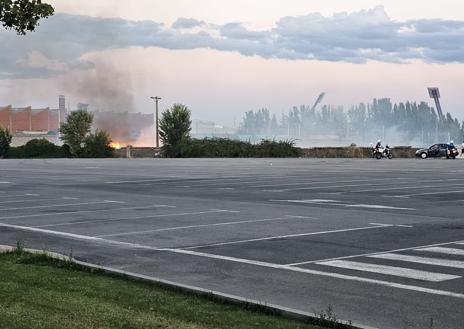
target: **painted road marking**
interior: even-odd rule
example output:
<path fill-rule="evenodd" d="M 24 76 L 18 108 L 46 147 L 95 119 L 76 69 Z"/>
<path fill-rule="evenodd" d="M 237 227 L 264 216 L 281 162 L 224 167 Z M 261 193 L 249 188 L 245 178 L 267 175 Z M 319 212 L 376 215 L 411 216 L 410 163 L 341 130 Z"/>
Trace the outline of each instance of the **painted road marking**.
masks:
<path fill-rule="evenodd" d="M 428 252 L 445 254 L 452 255 L 457 255 L 464 256 L 464 249 L 445 248 L 443 247 L 430 247 L 428 248 L 416 249 L 416 251 L 424 251 Z"/>
<path fill-rule="evenodd" d="M 304 180 L 298 183 L 290 183 L 276 184 L 262 185 L 248 186 L 251 188 L 263 188 L 270 187 L 291 186 L 305 185 L 318 184 L 323 184 L 344 183 L 356 183 L 363 182 L 382 181 L 386 180 L 390 181 L 395 180 L 411 180 L 411 178 L 392 178 L 394 179 L 386 178 L 382 179 L 378 178 L 380 179 L 373 179 L 353 180 L 337 181 L 333 180 L 323 181 L 310 181 Z"/>
<path fill-rule="evenodd" d="M 64 204 L 47 205 L 41 206 L 24 207 L 14 208 L 6 208 L 0 209 L 0 211 L 23 210 L 26 209 L 41 209 L 45 208 L 64 207 L 72 206 L 91 205 L 101 204 L 116 203 L 125 203 L 120 201 L 103 200 L 105 201 L 91 202 L 84 203 Z"/>
<path fill-rule="evenodd" d="M 55 216 L 66 215 L 80 213 L 106 212 L 109 211 L 125 210 L 146 209 L 150 209 L 157 208 L 160 206 L 158 205 L 154 205 L 152 206 L 144 207 L 140 206 L 132 207 L 128 207 L 114 208 L 108 209 L 86 210 L 81 210 L 64 212 L 56 213 L 52 213 L 32 214 L 26 215 L 10 216 L 0 217 L 0 220 L 9 219 L 17 219 L 26 218 L 41 217 L 48 216 L 46 217 Z"/>
<path fill-rule="evenodd" d="M 356 187 L 371 186 L 375 186 L 379 185 L 378 183 L 376 184 L 362 184 L 338 185 L 323 186 L 313 187 L 292 188 L 290 189 L 272 189 L 268 190 L 268 189 L 262 191 L 269 192 L 274 192 L 279 193 L 304 190 L 309 190 L 328 189 L 335 188 Z"/>
<path fill-rule="evenodd" d="M 234 241 L 218 243 L 204 245 L 192 246 L 184 249 L 195 249 L 200 248 L 221 246 L 228 245 L 239 244 L 253 242 L 265 241 L 281 239 L 300 237 L 319 235 L 332 234 L 346 232 L 358 231 L 376 229 L 391 227 L 393 226 L 366 226 L 368 227 L 363 227 L 347 229 L 341 229 L 337 230 L 314 232 L 297 234 L 274 236 L 243 240 Z"/>
<path fill-rule="evenodd" d="M 341 260 L 335 260 L 326 262 L 316 263 L 317 265 L 321 265 L 352 270 L 374 273 L 383 274 L 394 276 L 426 281 L 435 282 L 439 282 L 457 279 L 462 277 L 459 276 L 425 271 L 424 271 L 405 268 L 374 264 Z"/>
<path fill-rule="evenodd" d="M 20 200 L 8 201 L 4 201 L 0 202 L 0 204 L 20 203 L 25 202 L 33 202 L 50 201 L 55 201 L 60 199 L 54 198 L 52 199 L 32 199 Z"/>
<path fill-rule="evenodd" d="M 386 191 L 395 190 L 414 189 L 434 188 L 447 188 L 451 186 L 464 186 L 464 184 L 445 184 L 447 185 L 437 186 L 439 185 L 422 186 L 402 187 L 393 188 L 375 189 L 363 190 L 344 192 L 345 193 L 358 193 L 373 192 Z"/>
<path fill-rule="evenodd" d="M 380 209 L 397 210 L 402 210 L 413 211 L 417 210 L 413 208 L 398 207 L 382 205 L 368 204 L 350 204 L 344 201 L 331 200 L 319 199 L 310 199 L 308 200 L 269 200 L 272 202 L 280 202 L 297 203 L 310 204 L 325 205 L 323 204 L 334 206 L 354 208 Z"/>
<path fill-rule="evenodd" d="M 256 223 L 276 221 L 284 220 L 305 219 L 317 219 L 313 217 L 295 216 L 285 216 L 285 217 L 254 220 L 250 220 L 229 222 L 209 224 L 204 224 L 185 226 L 173 227 L 169 228 L 165 228 L 150 230 L 129 232 L 114 234 L 96 236 L 99 237 L 104 237 L 102 238 L 111 237 L 134 235 L 145 234 L 159 232 L 180 230 L 196 228 L 214 227 L 223 226 L 239 225 L 251 223 Z"/>
<path fill-rule="evenodd" d="M 417 263 L 431 265 L 447 267 L 455 268 L 464 269 L 464 261 L 450 260 L 444 259 L 430 258 L 413 256 L 397 254 L 382 254 L 378 255 L 367 256 L 371 258 L 390 260 L 395 260 L 400 261 Z"/>
<path fill-rule="evenodd" d="M 337 257 L 325 259 L 314 260 L 308 261 L 289 264 L 285 264 L 288 266 L 296 266 L 315 263 L 335 260 L 352 259 L 352 258 L 367 257 L 377 255 L 387 254 L 406 251 L 414 250 L 423 248 L 443 246 L 447 245 L 456 244 L 463 244 L 464 246 L 464 241 L 458 240 L 460 241 L 456 241 L 436 244 L 417 246 L 406 248 L 391 250 L 380 252 L 358 254 L 347 256 Z"/>
<path fill-rule="evenodd" d="M 394 183 L 384 183 L 362 184 L 340 185 L 323 186 L 313 187 L 290 188 L 286 189 L 279 189 L 263 190 L 269 192 L 284 192 L 304 190 L 312 190 L 334 188 L 357 187 L 377 186 L 405 184 L 409 182 L 396 182 Z M 399 187 L 397 188 L 387 188 L 384 190 L 397 189 L 404 189 L 419 188 L 423 187 Z M 370 182 L 378 180 L 386 180 L 391 181 L 395 179 L 375 179 L 373 180 L 366 180 L 366 182 Z M 425 182 L 423 183 L 443 182 L 443 180 L 433 180 Z M 457 186 L 461 186 L 464 184 L 449 184 L 446 186 L 451 186 L 455 185 Z M 343 193 L 349 193 L 354 192 L 356 193 L 364 191 L 348 191 Z M 330 182 L 331 183 L 342 183 L 343 181 L 338 182 L 334 181 Z M 375 190 L 364 190 L 367 191 L 382 191 L 377 189 Z M 353 182 L 357 182 L 355 181 L 345 181 L 348 183 Z M 422 186 L 425 188 L 430 186 Z M 304 183 L 299 185 L 305 185 Z M 364 182 L 363 180 L 359 182 Z M 279 186 L 278 184 L 274 186 Z M 280 186 L 285 186 L 284 184 Z"/>
<path fill-rule="evenodd" d="M 379 205 L 361 204 L 348 204 L 350 205 L 345 205 L 345 207 L 365 208 L 372 209 L 380 209 L 399 210 L 403 210 L 414 211 L 417 209 L 411 208 L 395 207 L 391 206 Z"/>
<path fill-rule="evenodd" d="M 33 196 L 37 197 L 41 195 L 37 194 L 24 194 L 14 195 L 8 194 L 6 195 L 1 195 L 0 198 L 14 198 L 28 196 Z"/>
<path fill-rule="evenodd" d="M 321 271 L 288 266 L 244 259 L 232 257 L 198 252 L 190 250 L 178 249 L 161 249 L 163 250 L 181 254 L 228 261 L 264 267 L 276 269 L 280 270 L 284 270 L 314 275 L 340 279 L 359 282 L 374 284 L 388 287 L 424 293 L 464 299 L 464 294 L 447 291 L 397 283 L 355 276 Z"/>
<path fill-rule="evenodd" d="M 448 191 L 434 192 L 422 193 L 410 194 L 404 195 L 390 196 L 388 197 L 401 198 L 407 198 L 417 196 L 436 195 L 447 194 L 460 193 L 464 193 L 464 190 L 459 190 L 455 191 Z"/>
<path fill-rule="evenodd" d="M 215 259 L 218 259 L 247 264 L 302 273 L 353 281 L 367 283 L 400 289 L 424 293 L 449 297 L 464 299 L 464 294 L 441 290 L 403 284 L 360 277 L 334 273 L 325 272 L 282 265 L 236 258 L 216 255 L 196 252 L 190 250 L 158 248 L 144 245 L 97 238 L 74 234 L 28 227 L 0 223 L 0 227 L 4 227 L 45 234 L 61 236 L 78 239 L 106 243 L 122 247 L 126 247 L 144 249 L 155 251 L 163 251 Z"/>
<path fill-rule="evenodd" d="M 181 213 L 165 214 L 145 216 L 141 216 L 128 218 L 104 219 L 89 221 L 85 221 L 63 222 L 55 224 L 49 224 L 37 226 L 33 226 L 38 228 L 51 227 L 70 226 L 74 225 L 87 224 L 107 222 L 121 221 L 130 220 L 135 220 L 146 219 L 167 217 L 178 216 L 185 216 L 206 214 L 217 213 L 239 213 L 239 211 L 223 210 L 218 209 L 208 210 L 208 211 Z M 134 208 L 137 209 L 142 209 L 140 208 Z"/>
<path fill-rule="evenodd" d="M 161 250 L 158 248 L 148 246 L 132 243 L 116 241 L 99 238 L 88 236 L 76 234 L 57 231 L 48 230 L 37 228 L 31 227 L 27 227 L 15 225 L 0 223 L 0 227 L 10 228 L 25 231 L 40 233 L 65 237 L 72 238 L 80 240 L 88 240 L 98 242 L 102 242 L 120 246 L 135 248 L 139 248 L 153 250 Z"/>

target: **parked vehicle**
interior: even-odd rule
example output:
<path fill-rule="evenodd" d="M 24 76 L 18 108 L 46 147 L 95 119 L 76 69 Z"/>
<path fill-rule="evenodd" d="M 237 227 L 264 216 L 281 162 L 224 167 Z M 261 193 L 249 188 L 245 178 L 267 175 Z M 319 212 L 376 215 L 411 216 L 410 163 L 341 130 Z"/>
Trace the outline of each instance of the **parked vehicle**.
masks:
<path fill-rule="evenodd" d="M 374 147 L 372 153 L 373 151 L 373 158 L 375 158 L 379 160 L 383 158 L 393 159 L 393 155 L 389 146 L 387 144 L 385 148 L 381 147 Z"/>
<path fill-rule="evenodd" d="M 450 158 L 456 158 L 459 153 L 455 147 L 449 147 L 449 144 L 443 143 L 439 143 L 441 144 L 435 144 L 431 146 L 428 148 L 421 149 L 417 151 L 416 152 L 416 156 L 422 158 L 422 159 L 433 158 L 439 158 L 443 157 Z"/>

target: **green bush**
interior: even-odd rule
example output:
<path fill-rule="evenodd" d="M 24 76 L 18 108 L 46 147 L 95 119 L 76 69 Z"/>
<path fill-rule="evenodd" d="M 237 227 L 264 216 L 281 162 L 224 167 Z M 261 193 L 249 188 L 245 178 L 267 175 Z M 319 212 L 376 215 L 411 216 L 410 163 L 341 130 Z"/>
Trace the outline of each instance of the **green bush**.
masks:
<path fill-rule="evenodd" d="M 0 157 L 5 157 L 8 153 L 10 149 L 10 145 L 12 140 L 12 137 L 8 129 L 6 128 L 0 127 Z"/>
<path fill-rule="evenodd" d="M 264 140 L 258 144 L 253 144 L 249 142 L 219 138 L 214 138 L 212 139 L 206 138 L 204 139 L 190 139 L 182 143 L 179 147 L 179 152 L 177 156 L 187 158 L 215 158 L 219 157 L 226 158 L 239 158 L 254 157 L 258 158 L 267 157 L 298 157 L 300 154 L 299 149 L 296 148 L 293 141 L 276 141 Z"/>
<path fill-rule="evenodd" d="M 69 147 L 65 146 L 60 147 L 52 143 L 45 139 L 33 139 L 27 143 L 23 146 L 10 148 L 10 149 L 7 155 L 8 158 L 62 158 L 70 156 Z"/>
<path fill-rule="evenodd" d="M 90 158 L 105 158 L 113 156 L 114 149 L 110 146 L 111 140 L 107 132 L 102 130 L 96 130 L 96 132 L 88 135 L 85 139 L 84 144 L 85 144 L 83 156 Z"/>

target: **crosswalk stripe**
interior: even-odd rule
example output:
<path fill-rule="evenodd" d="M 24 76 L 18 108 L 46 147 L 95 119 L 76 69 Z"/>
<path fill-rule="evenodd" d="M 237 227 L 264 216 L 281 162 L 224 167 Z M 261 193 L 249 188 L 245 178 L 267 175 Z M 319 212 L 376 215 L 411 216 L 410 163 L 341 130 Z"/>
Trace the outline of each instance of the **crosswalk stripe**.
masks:
<path fill-rule="evenodd" d="M 452 255 L 460 255 L 464 256 L 464 249 L 445 248 L 443 247 L 432 247 L 428 248 L 416 249 L 416 251 L 424 251 L 428 252 L 445 254 Z"/>
<path fill-rule="evenodd" d="M 365 263 L 341 260 L 333 260 L 335 261 L 330 261 L 318 263 L 316 264 L 327 266 L 340 268 L 354 270 L 367 272 L 383 274 L 407 278 L 433 282 L 439 282 L 456 279 L 460 278 L 460 276 L 438 273 L 424 271 L 405 268 L 374 264 Z"/>
<path fill-rule="evenodd" d="M 368 256 L 372 258 L 401 261 L 431 265 L 464 269 L 464 261 L 442 259 L 423 257 L 411 256 L 407 255 L 395 254 L 380 254 L 376 255 Z"/>

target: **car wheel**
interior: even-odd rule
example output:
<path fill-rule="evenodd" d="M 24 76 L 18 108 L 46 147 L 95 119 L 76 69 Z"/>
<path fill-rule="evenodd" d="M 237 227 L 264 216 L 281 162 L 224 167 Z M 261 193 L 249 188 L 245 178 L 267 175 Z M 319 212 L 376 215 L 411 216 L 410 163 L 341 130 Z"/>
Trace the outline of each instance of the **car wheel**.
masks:
<path fill-rule="evenodd" d="M 426 153 L 422 153 L 421 156 L 422 159 L 427 159 L 427 154 Z"/>

